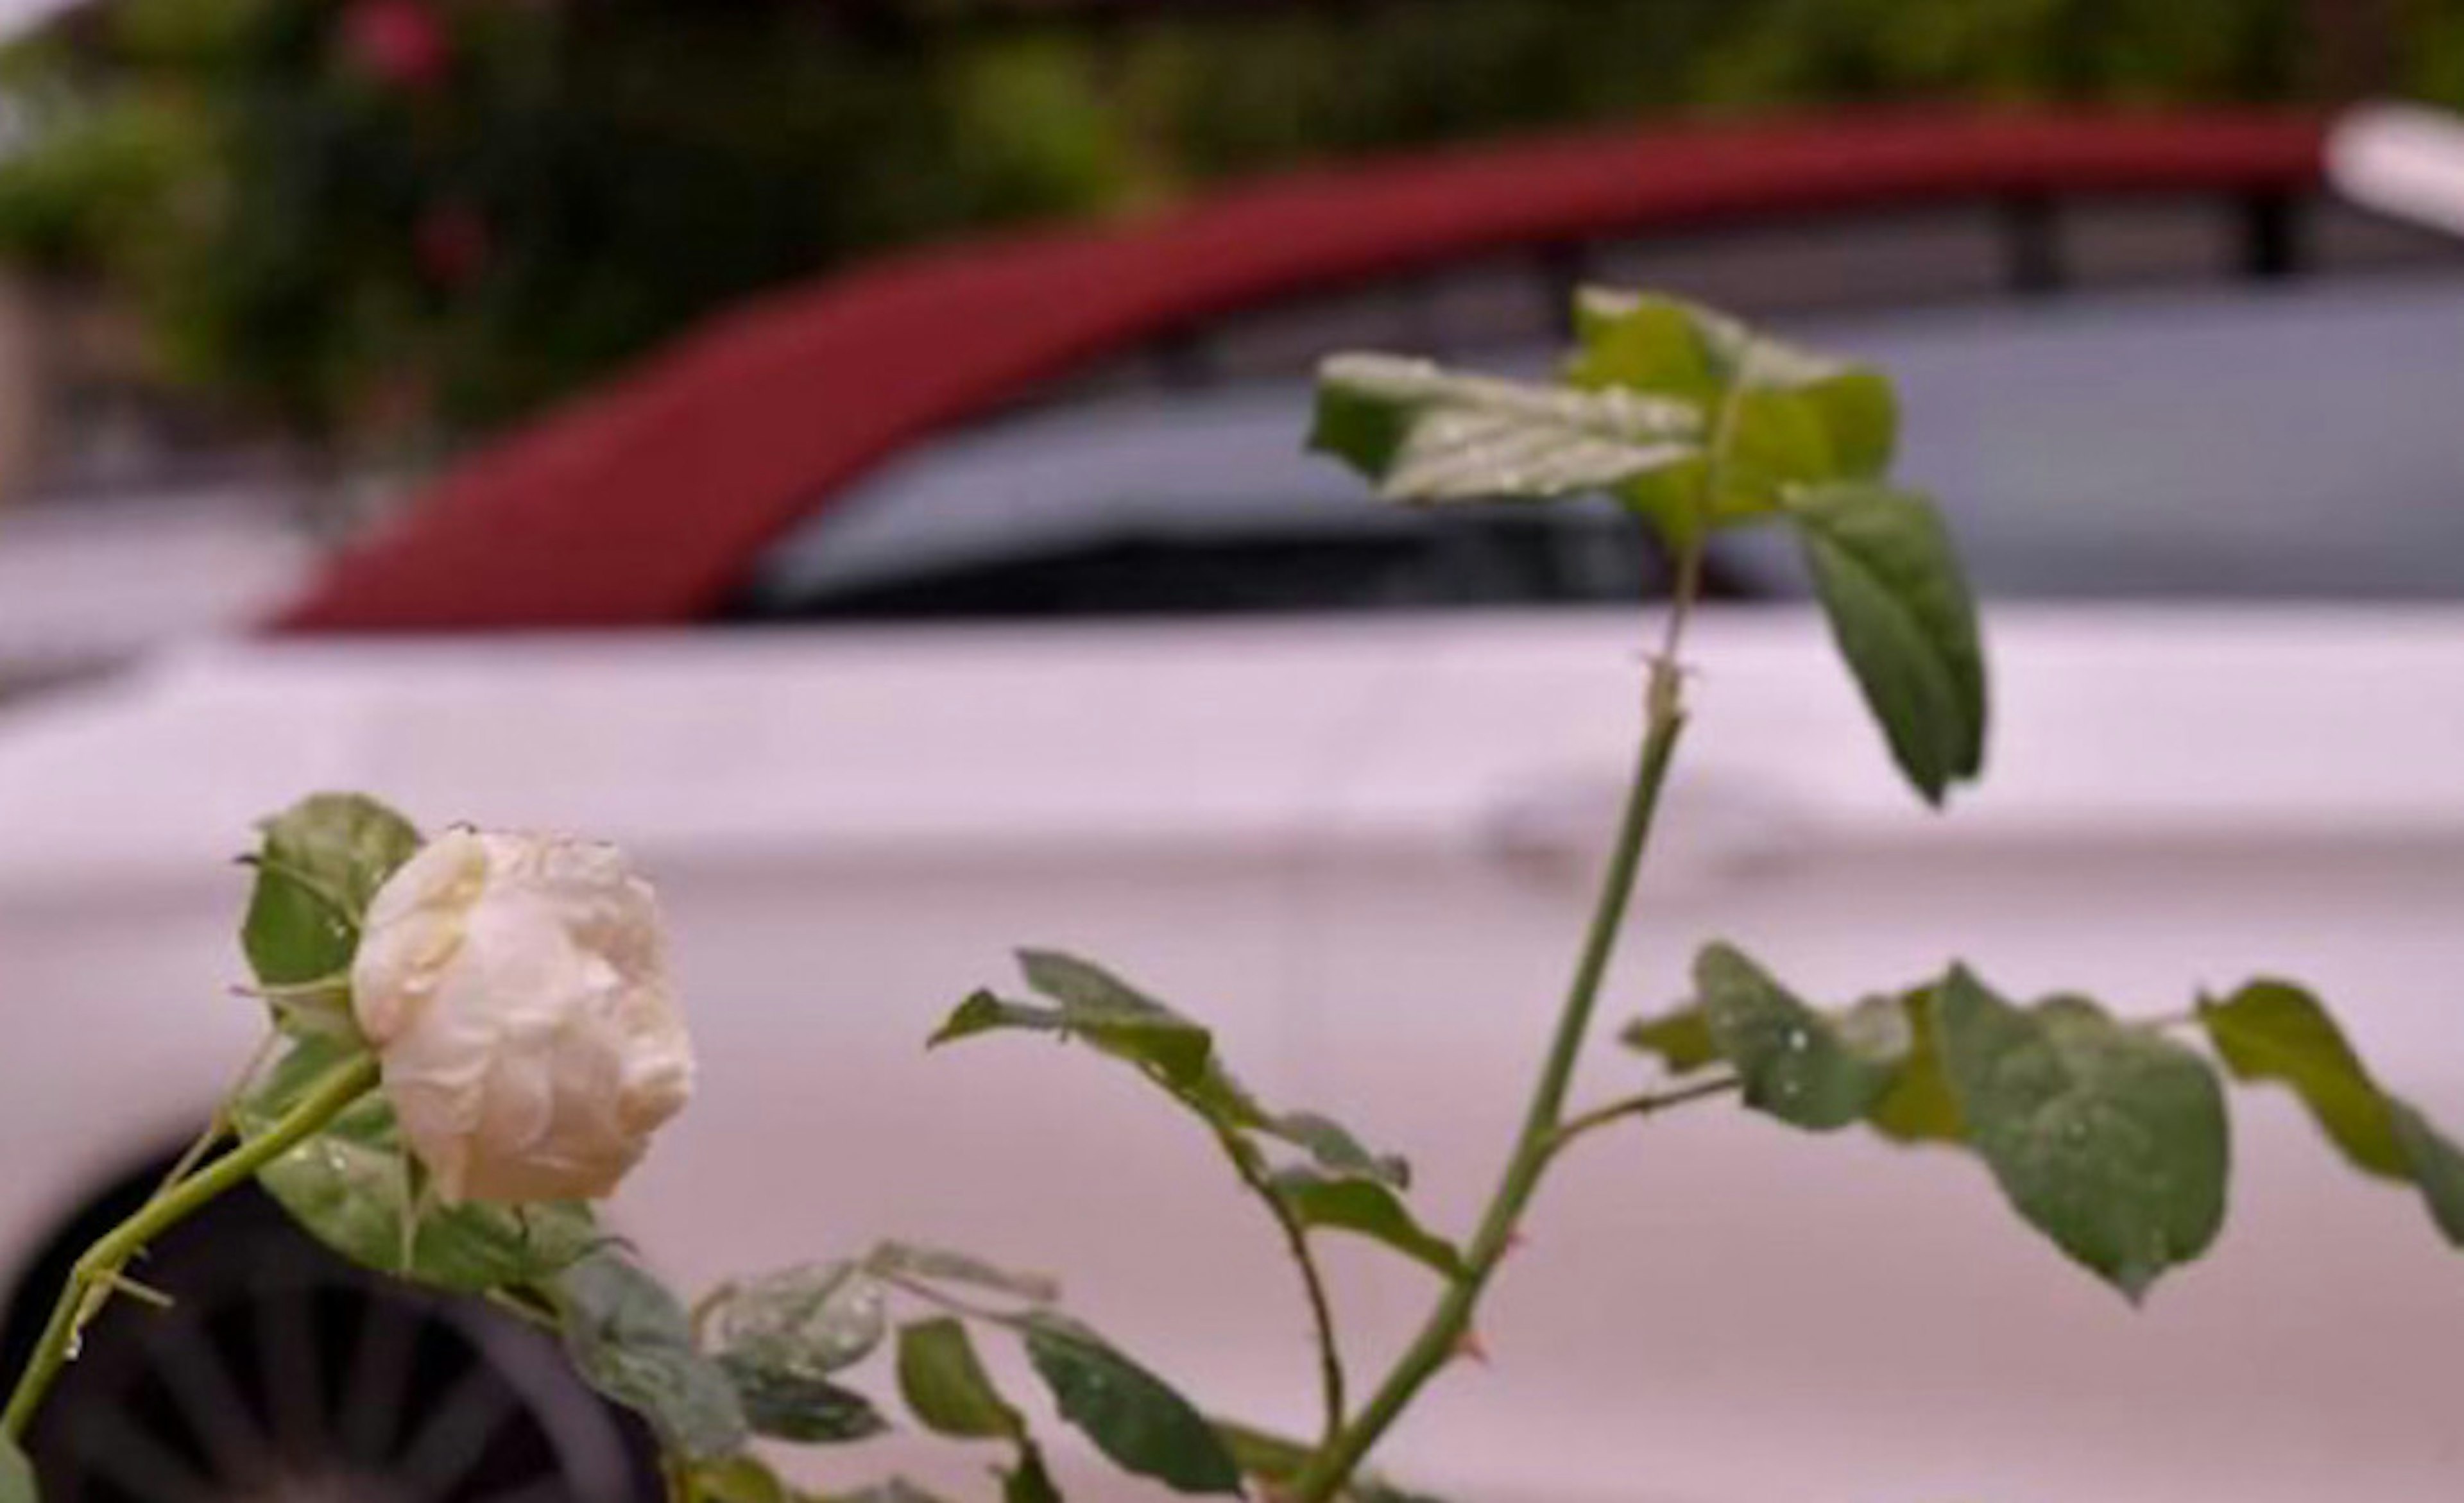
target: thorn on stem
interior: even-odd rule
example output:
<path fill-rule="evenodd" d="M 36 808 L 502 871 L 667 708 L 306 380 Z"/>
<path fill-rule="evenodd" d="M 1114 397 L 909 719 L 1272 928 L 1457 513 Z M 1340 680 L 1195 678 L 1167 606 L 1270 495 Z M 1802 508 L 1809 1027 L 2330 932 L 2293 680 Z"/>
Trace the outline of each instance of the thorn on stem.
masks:
<path fill-rule="evenodd" d="M 171 1296 L 122 1272 L 115 1270 L 102 1274 L 102 1280 L 112 1291 L 160 1310 L 167 1310 L 174 1307 L 175 1301 Z"/>
<path fill-rule="evenodd" d="M 1477 1331 L 1466 1329 L 1455 1343 L 1453 1354 L 1457 1359 L 1468 1361 L 1485 1367 L 1489 1365 L 1490 1359 L 1485 1344 Z"/>

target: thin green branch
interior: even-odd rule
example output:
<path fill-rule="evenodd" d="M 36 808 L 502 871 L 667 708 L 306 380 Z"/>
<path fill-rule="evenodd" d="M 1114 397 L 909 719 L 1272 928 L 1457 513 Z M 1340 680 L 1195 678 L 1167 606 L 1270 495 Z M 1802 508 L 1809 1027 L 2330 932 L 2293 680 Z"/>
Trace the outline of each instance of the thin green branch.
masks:
<path fill-rule="evenodd" d="M 1580 1137 L 1627 1119 L 1647 1118 L 1677 1107 L 1735 1092 L 1742 1084 L 1736 1077 L 1725 1075 L 1658 1092 L 1628 1097 L 1567 1119 L 1557 1129 L 1551 1147 L 1552 1154 L 1563 1151 Z"/>
<path fill-rule="evenodd" d="M 1683 639 L 1701 591 L 1705 535 L 1713 525 L 1712 516 L 1727 477 L 1727 459 L 1742 410 L 1742 403 L 1760 346 L 1749 339 L 1739 354 L 1737 365 L 1720 394 L 1705 447 L 1703 483 L 1687 535 L 1679 540 L 1674 581 L 1657 662 L 1675 670 Z"/>
<path fill-rule="evenodd" d="M 207 1123 L 157 1186 L 154 1195 L 159 1198 L 188 1177 L 215 1145 L 232 1130 L 233 1115 L 237 1102 L 282 1037 L 278 1032 L 269 1030 L 251 1054 L 247 1062 L 219 1100 Z"/>
<path fill-rule="evenodd" d="M 374 1056 L 363 1055 L 346 1061 L 323 1077 L 281 1118 L 259 1136 L 242 1142 L 210 1164 L 165 1188 L 92 1246 L 75 1263 L 40 1340 L 0 1418 L 0 1436 L 20 1439 L 43 1398 L 73 1353 L 82 1326 L 98 1306 L 98 1297 L 120 1280 L 121 1269 L 152 1241 L 227 1191 L 251 1179 L 260 1167 L 317 1134 L 376 1085 L 380 1071 Z"/>
<path fill-rule="evenodd" d="M 1296 1503 L 1324 1503 L 1340 1492 L 1370 1450 L 1424 1384 L 1458 1353 L 1487 1281 L 1507 1251 L 1556 1144 L 1564 1100 L 1616 943 L 1683 718 L 1672 684 L 1676 669 L 1663 658 L 1653 664 L 1652 715 L 1583 950 L 1519 1139 L 1484 1219 L 1465 1252 L 1463 1273 L 1446 1288 L 1426 1322 L 1377 1390 L 1331 1443 L 1322 1448 L 1292 1489 Z"/>
<path fill-rule="evenodd" d="M 1482 1295 L 1505 1253 L 1550 1162 L 1563 1144 L 1565 1100 L 1626 915 L 1674 752 L 1686 722 L 1679 649 L 1702 583 L 1703 553 L 1755 349 L 1748 344 L 1720 397 L 1705 451 L 1697 516 L 1676 540 L 1680 556 L 1661 649 L 1651 661 L 1645 695 L 1646 721 L 1635 771 L 1575 969 L 1514 1148 L 1465 1255 L 1463 1273 L 1445 1289 L 1422 1327 L 1372 1397 L 1331 1443 L 1322 1447 L 1290 1490 L 1294 1503 L 1325 1503 L 1340 1492 L 1374 1447 L 1429 1380 L 1461 1351 Z"/>
<path fill-rule="evenodd" d="M 1300 1275 L 1310 1312 L 1319 1367 L 1323 1418 L 1321 1446 L 1331 1446 L 1343 1429 L 1348 1407 L 1346 1383 L 1330 1295 L 1305 1229 L 1285 1199 L 1262 1172 L 1254 1152 L 1231 1134 L 1219 1130 L 1218 1139 L 1243 1183 L 1258 1197 L 1281 1229 L 1288 1251 Z"/>

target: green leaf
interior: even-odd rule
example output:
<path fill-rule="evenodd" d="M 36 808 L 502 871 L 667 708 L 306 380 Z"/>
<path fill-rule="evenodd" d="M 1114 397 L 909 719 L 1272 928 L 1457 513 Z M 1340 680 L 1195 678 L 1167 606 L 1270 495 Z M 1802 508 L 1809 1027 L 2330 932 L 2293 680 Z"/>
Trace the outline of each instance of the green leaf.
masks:
<path fill-rule="evenodd" d="M 1431 1495 L 1418 1491 L 1399 1488 L 1373 1474 L 1358 1477 L 1343 1493 L 1353 1503 L 1441 1503 Z"/>
<path fill-rule="evenodd" d="M 1838 484 L 1792 492 L 1787 512 L 1797 527 L 1829 623 L 1903 773 L 1927 800 L 1939 805 L 1951 783 L 1975 777 L 1982 768 L 1988 709 L 1984 666 L 1973 604 L 1949 536 L 1929 501 L 1913 493 L 1867 484 Z"/>
<path fill-rule="evenodd" d="M 753 1431 L 773 1438 L 808 1443 L 839 1443 L 866 1439 L 889 1427 L 865 1396 L 830 1382 L 827 1376 L 863 1361 L 888 1334 L 883 1292 L 869 1272 L 854 1263 L 803 1264 L 727 1287 L 712 1304 L 712 1321 L 717 1333 L 718 1364 L 734 1385 Z"/>
<path fill-rule="evenodd" d="M 1460 1277 L 1464 1270 L 1460 1252 L 1451 1243 L 1423 1229 L 1386 1182 L 1362 1178 L 1331 1177 L 1307 1166 L 1292 1166 L 1271 1176 L 1268 1187 L 1305 1228 L 1345 1231 L 1375 1240 L 1420 1263 L 1448 1279 Z"/>
<path fill-rule="evenodd" d="M 846 1494 L 834 1494 L 821 1503 L 947 1503 L 941 1496 L 919 1487 L 901 1477 L 892 1477 L 887 1481 Z"/>
<path fill-rule="evenodd" d="M 1016 1466 L 1003 1473 L 1003 1503 L 1062 1503 L 1062 1495 L 1049 1474 L 1040 1450 L 1031 1445 L 1022 1444 Z"/>
<path fill-rule="evenodd" d="M 2389 1099 L 2395 1135 L 2435 1224 L 2451 1245 L 2464 1249 L 2464 1153 L 2433 1127 L 2417 1110 L 2400 1100 Z"/>
<path fill-rule="evenodd" d="M 1675 297 L 1594 287 L 1577 294 L 1575 316 L 1578 353 L 1569 366 L 1568 379 L 1586 389 L 1613 385 L 1712 405 L 1732 386 L 1751 394 L 1794 397 L 1812 416 L 1826 454 L 1820 478 L 1872 478 L 1888 468 L 1898 439 L 1896 403 L 1887 381 L 1871 365 L 1805 349 L 1709 307 Z"/>
<path fill-rule="evenodd" d="M 1097 1049 L 1133 1063 L 1208 1120 L 1234 1125 L 1253 1125 L 1262 1120 L 1262 1111 L 1214 1059 L 1212 1033 L 1095 964 L 1055 950 L 1022 949 L 1017 957 L 1030 990 L 1060 1004 L 1060 1031 L 1081 1036 Z"/>
<path fill-rule="evenodd" d="M 552 1286 L 562 1315 L 567 1347 L 581 1375 L 602 1395 L 643 1415 L 666 1449 L 692 1462 L 713 1462 L 735 1454 L 744 1444 L 750 1427 L 744 1408 L 727 1373 L 696 1349 L 687 1311 L 664 1285 L 616 1252 L 600 1251 L 564 1271 Z"/>
<path fill-rule="evenodd" d="M 1719 1062 L 1722 1056 L 1701 1007 L 1693 1003 L 1662 1013 L 1632 1021 L 1620 1032 L 1619 1042 L 1638 1051 L 1658 1056 L 1669 1075 L 1685 1075 Z"/>
<path fill-rule="evenodd" d="M 1313 1457 L 1313 1449 L 1305 1444 L 1219 1417 L 1213 1421 L 1217 1433 L 1243 1474 L 1266 1485 L 1263 1494 L 1272 1499 L 1289 1487 Z M 1350 1503 L 1431 1503 L 1424 1496 L 1398 1489 L 1374 1473 L 1359 1470 L 1338 1495 Z"/>
<path fill-rule="evenodd" d="M 930 1430 L 951 1438 L 1006 1440 L 1018 1448 L 1017 1465 L 1002 1474 L 1004 1503 L 1058 1503 L 1059 1493 L 1018 1411 L 1003 1398 L 981 1364 L 963 1324 L 946 1316 L 908 1324 L 899 1328 L 898 1371 L 902 1394 L 909 1407 Z"/>
<path fill-rule="evenodd" d="M 756 1435 L 803 1444 L 839 1444 L 866 1440 L 891 1428 L 866 1395 L 822 1378 L 787 1367 L 769 1365 L 737 1352 L 725 1352 L 715 1362 L 734 1389 L 747 1426 Z"/>
<path fill-rule="evenodd" d="M 1287 1187 L 1269 1187 L 1309 1225 L 1341 1229 L 1371 1237 L 1444 1272 L 1460 1265 L 1453 1248 L 1419 1228 L 1393 1192 L 1409 1185 L 1409 1166 L 1402 1158 L 1374 1152 L 1334 1120 L 1313 1112 L 1270 1113 L 1216 1058 L 1212 1034 L 1099 966 L 1060 952 L 1029 949 L 1019 954 L 1028 984 L 1055 1006 L 1013 1003 L 980 991 L 964 1001 L 934 1036 L 934 1044 L 1001 1031 L 1040 1032 L 1074 1038 L 1134 1066 L 1207 1124 L 1251 1184 L 1265 1161 L 1260 1138 L 1303 1150 L 1309 1167 L 1290 1171 Z"/>
<path fill-rule="evenodd" d="M 1794 487 L 1881 478 L 1896 447 L 1897 408 L 1888 381 L 1871 367 L 1809 352 L 1757 332 L 1725 314 L 1680 299 L 1593 288 L 1582 291 L 1576 305 L 1577 352 L 1565 372 L 1570 382 L 1588 391 L 1621 390 L 1685 403 L 1706 415 L 1706 430 L 1725 444 L 1720 491 L 1701 517 L 1706 463 L 1698 456 L 1618 487 L 1627 503 L 1653 516 L 1673 535 L 1683 535 L 1705 520 L 1715 526 L 1753 519 L 1776 510 Z"/>
<path fill-rule="evenodd" d="M 1868 1121 L 1882 1136 L 1903 1144 L 1940 1143 L 1966 1144 L 1968 1132 L 1955 1096 L 1944 1073 L 1936 1037 L 1931 988 L 1922 988 L 1892 998 L 1875 998 L 1862 1005 L 1898 1007 L 1908 1030 L 1909 1046 L 1896 1072 L 1890 1087 L 1869 1112 Z"/>
<path fill-rule="evenodd" d="M 1021 950 L 1018 958 L 1030 987 L 1058 1005 L 1047 1007 L 1004 1001 L 981 991 L 967 998 L 929 1041 L 928 1047 L 999 1031 L 1041 1032 L 1076 1039 L 1134 1066 L 1209 1123 L 1222 1130 L 1270 1129 L 1269 1116 L 1215 1059 L 1212 1033 L 1091 963 L 1052 950 Z"/>
<path fill-rule="evenodd" d="M 1587 286 L 1576 293 L 1573 315 L 1576 348 L 1564 366 L 1565 380 L 1583 390 L 1616 388 L 1667 397 L 1704 409 L 1713 404 L 1735 377 L 1735 341 L 1723 336 L 1735 322 L 1682 298 Z"/>
<path fill-rule="evenodd" d="M 2374 1175 L 2406 1180 L 2412 1178 L 2412 1165 L 2399 1137 L 2389 1103 L 2323 1007 L 2308 991 L 2284 982 L 2262 979 L 2247 984 L 2223 1002 L 2201 998 L 2196 1015 L 2231 1074 L 2238 1080 L 2280 1082 L 2294 1091 L 2333 1143 L 2353 1165 Z"/>
<path fill-rule="evenodd" d="M 377 801 L 360 795 L 322 794 L 302 800 L 265 822 L 259 849 L 251 860 L 256 873 L 241 932 L 242 948 L 259 983 L 273 988 L 319 982 L 347 970 L 357 947 L 360 923 L 374 893 L 423 844 L 419 833 L 407 820 Z"/>
<path fill-rule="evenodd" d="M 1136 1065 L 1160 1084 L 1190 1100 L 1224 1094 L 1212 1070 L 1212 1038 L 1208 1031 L 1147 997 L 1090 964 L 1050 951 L 1025 950 L 1019 956 L 1031 987 L 1060 1004 L 1049 1007 L 1005 1001 L 980 990 L 966 999 L 927 1043 L 933 1047 L 994 1032 L 1025 1030 L 1079 1038 L 1101 1051 Z"/>
<path fill-rule="evenodd" d="M 415 1198 L 391 1105 L 380 1094 L 355 1103 L 322 1132 L 267 1165 L 258 1174 L 259 1184 L 306 1230 L 336 1252 L 363 1267 L 458 1292 L 476 1292 L 545 1281 L 590 1252 L 603 1239 L 590 1206 L 577 1201 L 511 1205 L 473 1202 L 452 1207 L 420 1206 L 411 1236 L 406 1236 L 405 1218 Z M 357 1046 L 339 1039 L 313 1035 L 298 1039 L 234 1102 L 234 1125 L 245 1139 L 263 1133 L 313 1085 L 343 1061 Z"/>
<path fill-rule="evenodd" d="M 1052 1303 L 1062 1296 L 1059 1283 L 1047 1275 L 1006 1269 L 961 1252 L 907 1242 L 882 1241 L 866 1258 L 866 1267 L 876 1274 L 904 1276 L 943 1284 L 958 1284 L 1006 1295 L 1032 1303 Z"/>
<path fill-rule="evenodd" d="M 1313 1456 L 1312 1449 L 1302 1443 L 1233 1421 L 1219 1418 L 1212 1421 L 1217 1436 L 1243 1474 L 1275 1485 L 1285 1484 L 1296 1477 Z"/>
<path fill-rule="evenodd" d="M 869 1270 L 847 1261 L 799 1265 L 727 1286 L 713 1303 L 718 1347 L 751 1365 L 817 1379 L 853 1365 L 870 1354 L 887 1336 L 888 1326 L 883 1291 Z"/>
<path fill-rule="evenodd" d="M 910 1409 L 930 1431 L 953 1438 L 1023 1441 L 1026 1431 L 1021 1414 L 1004 1400 L 982 1366 L 963 1324 L 945 1316 L 903 1325 L 898 1330 L 897 1367 L 901 1392 Z"/>
<path fill-rule="evenodd" d="M 696 1503 L 796 1503 L 796 1493 L 767 1463 L 749 1453 L 691 1468 L 686 1474 L 691 1497 Z"/>
<path fill-rule="evenodd" d="M 2434 1222 L 2451 1244 L 2464 1248 L 2464 1156 L 2414 1106 L 2380 1088 L 2328 1013 L 2312 993 L 2288 982 L 2261 978 L 2245 985 L 2223 1002 L 2202 998 L 2197 1015 L 2231 1074 L 2239 1081 L 2281 1083 L 2292 1089 L 2346 1160 L 2369 1175 L 2412 1183 L 2419 1190 Z"/>
<path fill-rule="evenodd" d="M 981 988 L 965 997 L 927 1040 L 928 1049 L 1007 1030 L 1059 1032 L 1058 1017 L 1049 1010 L 1007 1002 Z"/>
<path fill-rule="evenodd" d="M 15 1438 L 0 1435 L 0 1503 L 39 1503 L 39 1491 L 34 1470 Z"/>
<path fill-rule="evenodd" d="M 1371 353 L 1332 356 L 1319 367 L 1317 413 L 1309 447 L 1340 458 L 1371 481 L 1384 499 L 1417 504 L 1506 498 L 1549 498 L 1606 490 L 1693 457 L 1705 427 L 1700 410 L 1689 403 L 1616 389 L 1590 391 L 1450 372 L 1424 360 Z"/>
<path fill-rule="evenodd" d="M 1705 948 L 1695 960 L 1694 978 L 1709 1031 L 1722 1055 L 1739 1071 L 1746 1105 L 1797 1126 L 1818 1131 L 1835 1129 L 1859 1121 L 1889 1088 L 1909 1043 L 1903 1020 L 1895 1010 L 1860 1010 L 1839 1024 L 1805 1005 L 1733 947 L 1717 944 Z"/>
<path fill-rule="evenodd" d="M 1305 1111 L 1287 1112 L 1260 1125 L 1259 1131 L 1308 1151 L 1313 1163 L 1331 1176 L 1370 1179 L 1401 1190 L 1410 1187 L 1409 1163 L 1397 1155 L 1373 1153 L 1343 1125 L 1322 1115 Z"/>
<path fill-rule="evenodd" d="M 1181 1492 L 1239 1492 L 1240 1471 L 1210 1425 L 1183 1397 L 1083 1326 L 1046 1312 L 1021 1318 L 1029 1360 L 1049 1388 L 1064 1418 L 1082 1430 L 1106 1456 L 1130 1472 L 1156 1480 Z"/>
<path fill-rule="evenodd" d="M 1826 1011 L 1819 1014 L 1836 1043 L 1855 1056 L 1889 1063 L 1885 1085 L 1863 1112 L 1868 1123 L 1888 1139 L 1901 1143 L 1966 1143 L 1966 1131 L 1934 1047 L 1929 988 L 1896 996 L 1868 997 L 1842 1013 Z M 1659 1057 L 1672 1076 L 1692 1074 L 1726 1058 L 1699 1002 L 1630 1023 L 1619 1036 L 1628 1046 Z"/>
<path fill-rule="evenodd" d="M 1097 964 L 1063 951 L 1033 948 L 1019 949 L 1016 957 L 1030 991 L 1063 1005 L 1094 1015 L 1177 1018 L 1171 1008 Z"/>
<path fill-rule="evenodd" d="M 1963 968 L 1954 968 L 1935 993 L 1935 1023 L 1943 1066 L 1974 1145 L 2019 1213 L 2069 1254 L 2136 1300 L 2166 1270 L 2202 1255 L 2222 1227 L 2229 1164 L 2228 1127 L 2218 1079 L 2201 1056 L 2145 1029 L 2120 1025 L 2084 1001 L 2063 997 L 2023 1012 L 1992 994 Z"/>

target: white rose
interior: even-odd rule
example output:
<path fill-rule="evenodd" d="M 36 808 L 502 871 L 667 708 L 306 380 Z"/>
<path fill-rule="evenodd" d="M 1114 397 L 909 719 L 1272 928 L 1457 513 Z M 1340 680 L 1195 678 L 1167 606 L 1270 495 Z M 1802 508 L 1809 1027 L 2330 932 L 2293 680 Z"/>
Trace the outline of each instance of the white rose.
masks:
<path fill-rule="evenodd" d="M 384 1086 L 407 1142 L 446 1203 L 603 1197 L 644 1153 L 649 1134 L 683 1107 L 693 1083 L 692 1048 L 671 991 L 656 899 L 613 846 L 566 839 L 457 829 L 429 843 L 385 882 L 371 901 L 351 974 L 354 1014 L 381 1060 Z"/>

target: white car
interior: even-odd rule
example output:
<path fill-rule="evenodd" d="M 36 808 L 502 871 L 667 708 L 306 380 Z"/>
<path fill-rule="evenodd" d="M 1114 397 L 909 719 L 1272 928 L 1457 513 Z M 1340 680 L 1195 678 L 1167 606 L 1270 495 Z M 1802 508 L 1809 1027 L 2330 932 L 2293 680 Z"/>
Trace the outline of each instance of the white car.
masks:
<path fill-rule="evenodd" d="M 1497 1168 L 1563 982 L 1633 734 L 1653 611 L 1621 602 L 1651 571 L 1588 513 L 1388 513 L 1299 447 L 1307 390 L 1290 383 L 1041 412 L 916 451 L 765 555 L 737 610 L 838 618 L 825 628 L 224 642 L 11 715 L 0 742 L 0 1016 L 8 1027 L 0 1251 L 33 1262 L 107 1187 L 133 1187 L 195 1128 L 259 1029 L 233 941 L 252 820 L 314 789 L 372 790 L 421 820 L 576 829 L 623 842 L 663 893 L 702 1065 L 700 1094 L 611 1208 L 612 1224 L 686 1286 L 907 1236 L 1060 1274 L 1077 1310 L 1220 1413 L 1306 1430 L 1314 1371 L 1302 1305 L 1277 1242 L 1191 1127 L 1098 1058 L 996 1039 L 926 1056 L 923 1036 L 1021 943 L 1093 955 L 1215 1027 L 1224 1055 L 1264 1098 L 1327 1109 L 1413 1160 L 1425 1220 L 1465 1227 Z M 1879 359 L 1903 385 L 1905 475 L 1941 492 L 1987 595 L 1995 719 L 1987 781 L 1932 816 L 1904 792 L 1783 558 L 1733 553 L 1693 643 L 1695 720 L 1608 1006 L 1625 1015 L 1672 1002 L 1698 943 L 1729 936 L 1826 999 L 1912 983 L 1961 956 L 2013 993 L 2077 989 L 2152 1015 L 2260 972 L 2300 977 L 2330 998 L 2387 1083 L 2464 1126 L 2464 294 L 2440 270 L 2398 277 L 1793 320 L 1793 335 Z M 1445 1376 L 1377 1458 L 1414 1487 L 1483 1503 L 1982 1497 L 2129 1503 L 2464 1496 L 2464 1267 L 2408 1194 L 2353 1180 L 2288 1099 L 2242 1096 L 2228 1236 L 2135 1311 L 2017 1224 L 1975 1162 L 1708 1109 L 1596 1141 L 1550 1184 L 1482 1318 L 1487 1360 Z M 43 1440 L 59 1498 L 625 1496 L 633 1443 L 518 1332 L 344 1275 L 278 1231 L 221 1225 L 165 1251 L 177 1311 L 114 1307 Z M 1371 1374 L 1434 1297 L 1429 1275 L 1372 1248 L 1331 1250 L 1355 1373 Z M 916 1462 L 898 1440 L 798 1459 L 815 1481 L 847 1486 Z M 1645 1079 L 1645 1063 L 1601 1041 L 1583 1087 Z"/>

